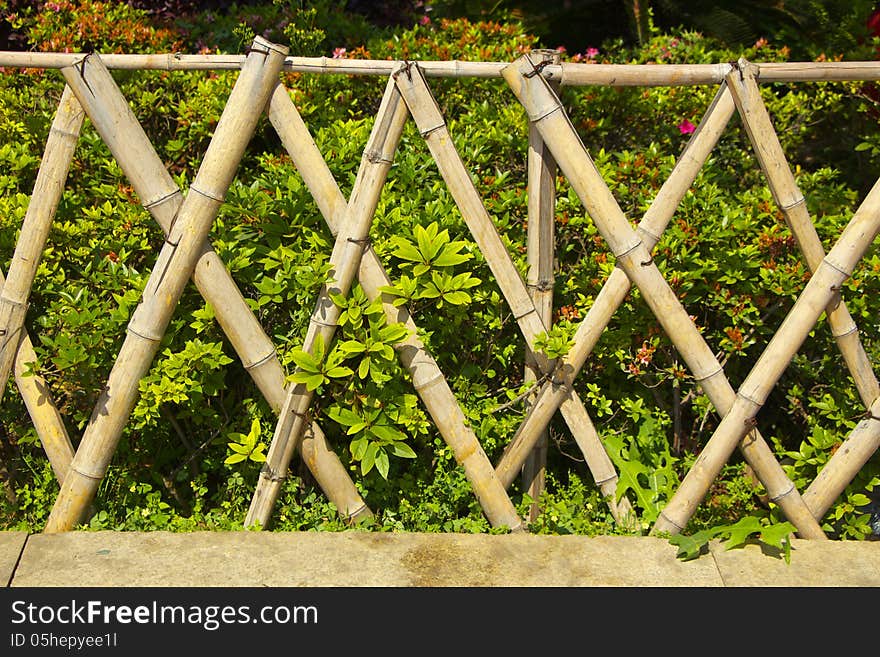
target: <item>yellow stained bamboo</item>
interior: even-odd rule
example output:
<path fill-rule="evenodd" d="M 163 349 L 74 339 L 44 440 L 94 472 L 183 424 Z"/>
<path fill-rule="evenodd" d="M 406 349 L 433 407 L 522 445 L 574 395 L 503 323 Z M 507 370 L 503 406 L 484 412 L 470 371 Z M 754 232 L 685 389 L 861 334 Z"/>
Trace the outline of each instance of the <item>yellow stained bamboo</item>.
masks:
<path fill-rule="evenodd" d="M 307 330 L 303 350 L 312 354 L 318 341 L 329 351 L 341 310 L 332 300 L 331 295 L 347 295 L 359 266 L 377 204 L 408 116 L 391 79 L 389 79 L 370 137 L 366 146 L 345 219 L 341 224 L 330 258 L 331 271 L 320 293 Z M 300 440 L 308 418 L 308 410 L 314 393 L 303 383 L 290 385 L 244 524 L 249 527 L 267 527 L 294 451 Z"/>
<path fill-rule="evenodd" d="M 457 462 L 461 465 L 487 518 L 491 508 L 507 509 L 506 515 L 496 511 L 497 522 L 508 525 L 513 532 L 521 529 L 523 521 L 510 512 L 513 507 L 497 480 L 491 463 L 466 419 L 437 363 L 427 350 L 419 337 L 419 330 L 405 305 L 395 306 L 393 297 L 381 291 L 392 284 L 381 262 L 372 247 L 368 244 L 362 256 L 358 276 L 361 285 L 370 300 L 380 300 L 388 323 L 403 323 L 408 331 L 408 336 L 394 347 L 403 365 L 410 372 L 414 386 L 443 438 L 452 450 Z M 285 88 L 280 84 L 272 98 L 269 115 L 271 121 L 335 237 L 340 226 L 345 219 L 346 201 Z"/>
<path fill-rule="evenodd" d="M 213 222 L 238 166 L 239 161 L 276 84 L 287 50 L 258 37 L 254 42 L 228 100 L 194 181 L 158 257 L 156 264 L 146 284 L 141 303 L 133 313 L 125 340 L 69 469 L 44 530 L 49 533 L 71 530 L 82 519 L 112 458 L 126 422 L 137 399 L 139 381 L 146 373 L 184 287 L 192 274 Z"/>
<path fill-rule="evenodd" d="M 97 130 L 144 205 L 168 236 L 183 202 L 183 197 L 102 61 L 90 58 L 88 85 L 78 66 L 62 69 L 62 73 L 81 101 Z M 285 380 L 283 368 L 271 341 L 252 312 L 225 265 L 207 241 L 196 263 L 192 280 L 200 293 L 213 308 L 215 317 L 250 375 L 275 413 L 279 412 L 285 397 Z M 373 516 L 336 454 L 330 450 L 320 427 L 314 421 L 300 445 L 302 459 L 323 491 L 334 504 L 343 518 L 354 521 Z"/>
<path fill-rule="evenodd" d="M 555 242 L 554 226 L 555 220 L 555 197 L 556 167 L 549 150 L 544 144 L 539 132 L 530 125 L 528 137 L 529 143 L 527 158 L 528 219 L 526 248 L 528 268 L 526 283 L 534 304 L 543 323 L 548 328 L 552 327 Z M 539 500 L 545 488 L 545 474 L 549 436 L 549 432 L 545 427 L 538 437 L 535 445 L 523 464 L 521 479 L 523 488 L 533 501 L 529 508 L 529 521 L 534 522 L 540 514 Z M 541 377 L 541 370 L 527 349 L 524 381 L 534 383 Z M 541 63 L 558 64 L 561 55 L 555 50 L 532 50 L 532 54 L 541 58 Z M 529 403 L 534 401 L 530 396 Z"/>
<path fill-rule="evenodd" d="M 761 96 L 757 82 L 758 68 L 741 58 L 736 69 L 727 76 L 727 83 L 732 93 L 745 128 L 776 204 L 782 213 L 811 271 L 815 271 L 826 254 L 809 213 L 804 196 L 797 184 Z M 844 302 L 835 297 L 826 309 L 827 319 L 865 406 L 870 407 L 880 394 L 880 386 L 859 337 L 857 328 Z"/>
<path fill-rule="evenodd" d="M 556 160 L 610 248 L 618 264 L 636 286 L 720 414 L 725 414 L 733 393 L 720 364 L 672 290 L 666 282 L 646 247 L 623 213 L 576 133 L 555 94 L 543 78 L 533 74 L 534 65 L 526 54 L 504 70 L 503 75 L 550 147 Z M 754 430 L 751 440 L 742 444 L 744 456 L 761 479 L 771 497 L 780 505 L 803 538 L 824 538 L 824 534 L 766 444 Z"/>
<path fill-rule="evenodd" d="M 819 265 L 778 330 L 770 341 L 737 393 L 736 401 L 731 410 L 722 420 L 656 522 L 653 531 L 675 533 L 681 530 L 693 514 L 697 506 L 729 457 L 734 446 L 750 431 L 754 418 L 790 361 L 829 304 L 839 292 L 840 286 L 851 274 L 860 259 L 880 230 L 880 180 L 878 180 L 850 221 L 837 241 Z"/>
<path fill-rule="evenodd" d="M 570 395 L 575 379 L 616 311 L 622 303 L 631 286 L 629 279 L 623 270 L 615 267 L 574 334 L 571 349 L 560 362 L 559 373 L 555 380 L 540 391 L 530 411 L 503 454 L 496 468 L 503 481 L 512 480 L 512 475 L 522 462 L 542 428 L 546 427 L 554 414 Z M 669 177 L 664 183 L 640 222 L 638 230 L 648 250 L 653 249 L 672 217 L 682 198 L 693 183 L 728 123 L 734 111 L 734 105 L 726 86 L 722 85 L 697 127 Z M 616 472 L 613 481 L 616 489 Z"/>
<path fill-rule="evenodd" d="M 65 87 L 49 132 L 44 153 L 7 276 L 0 295 L 0 401 L 3 396 L 24 327 L 24 321 L 31 289 L 42 254 L 65 184 L 83 120 L 83 112 L 69 87 Z"/>
<path fill-rule="evenodd" d="M 526 287 L 489 216 L 469 175 L 453 143 L 442 115 L 418 66 L 412 63 L 404 68 L 405 74 L 397 75 L 398 86 L 460 211 L 494 276 L 530 349 L 539 335 L 545 332 L 545 328 Z M 563 416 L 589 463 L 592 472 L 601 471 L 602 475 L 597 480 L 606 492 L 613 487 L 616 474 L 592 423 L 586 420 L 588 416 L 586 409 L 576 394 L 571 394 L 561 408 Z M 534 361 L 544 374 L 553 375 L 555 366 L 539 353 L 533 352 Z M 502 482 L 507 488 L 513 480 L 501 477 Z"/>
<path fill-rule="evenodd" d="M 37 357 L 30 338 L 26 330 L 22 329 L 17 351 L 14 358 L 13 373 L 17 387 L 45 452 L 49 460 L 56 478 L 60 483 L 64 479 L 74 454 L 74 449 L 61 416 L 52 398 L 50 389 L 45 381 L 36 371 Z M 0 270 L 0 286 L 4 285 L 5 278 Z"/>

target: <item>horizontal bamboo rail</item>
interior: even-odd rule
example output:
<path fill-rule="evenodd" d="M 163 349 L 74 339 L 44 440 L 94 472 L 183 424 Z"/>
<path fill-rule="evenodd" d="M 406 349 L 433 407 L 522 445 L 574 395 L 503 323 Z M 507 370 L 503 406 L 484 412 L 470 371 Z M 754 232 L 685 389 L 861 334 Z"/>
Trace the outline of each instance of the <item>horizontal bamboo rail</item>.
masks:
<path fill-rule="evenodd" d="M 672 86 L 720 84 L 733 67 L 730 63 L 704 64 L 591 64 L 575 62 L 547 65 L 541 71 L 541 76 L 566 86 L 603 85 L 608 86 Z M 754 63 L 760 68 L 759 81 L 766 82 L 880 80 L 880 61 L 853 61 L 849 62 L 784 62 Z M 160 54 L 98 54 L 108 69 L 185 71 L 200 70 L 239 70 L 245 59 L 245 55 L 164 53 Z M 284 59 L 283 71 L 302 73 L 375 76 L 389 76 L 402 64 L 402 60 L 365 60 L 340 58 L 291 56 Z M 451 60 L 447 61 L 418 61 L 426 77 L 500 79 L 507 62 L 479 62 Z M 53 69 L 70 66 L 82 58 L 82 54 L 0 51 L 0 67 Z"/>

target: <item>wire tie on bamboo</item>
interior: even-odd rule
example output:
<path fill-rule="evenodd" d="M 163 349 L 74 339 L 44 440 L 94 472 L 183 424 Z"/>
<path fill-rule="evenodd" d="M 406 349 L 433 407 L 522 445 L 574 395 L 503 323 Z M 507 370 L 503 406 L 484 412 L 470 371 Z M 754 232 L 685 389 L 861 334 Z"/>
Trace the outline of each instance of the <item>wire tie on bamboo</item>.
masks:
<path fill-rule="evenodd" d="M 424 138 L 426 138 L 433 133 L 437 131 L 446 127 L 445 121 L 441 121 L 440 123 L 434 126 L 427 128 L 424 130 L 420 131 L 420 135 Z"/>
<path fill-rule="evenodd" d="M 644 267 L 650 266 L 654 261 L 653 262 L 653 257 L 649 257 L 649 259 L 645 261 L 640 261 L 640 265 Z"/>
<path fill-rule="evenodd" d="M 371 246 L 372 242 L 371 238 L 368 236 L 361 238 L 355 238 L 351 237 L 347 238 L 348 242 L 360 245 L 364 252 Z"/>
<path fill-rule="evenodd" d="M 263 465 L 260 471 L 260 475 L 272 482 L 281 482 L 286 481 L 287 477 L 286 471 L 284 474 L 277 474 L 270 465 L 267 460 Z"/>
<path fill-rule="evenodd" d="M 552 64 L 552 59 L 547 59 L 537 64 L 533 64 L 533 71 L 523 74 L 523 77 L 527 78 L 531 78 L 537 75 L 541 74 L 544 68 Z"/>
<path fill-rule="evenodd" d="M 86 87 L 93 96 L 95 95 L 94 91 L 91 87 L 88 81 L 85 76 L 85 70 L 88 59 L 95 53 L 87 53 L 79 62 L 75 62 L 73 66 L 79 66 L 78 72 Z"/>
<path fill-rule="evenodd" d="M 333 328 L 338 327 L 338 323 L 326 323 L 314 318 L 313 317 L 310 321 L 314 324 L 324 327 Z"/>
<path fill-rule="evenodd" d="M 534 283 L 527 283 L 527 287 L 538 291 L 545 292 L 553 289 L 553 280 L 544 278 L 539 280 Z"/>
<path fill-rule="evenodd" d="M 865 420 L 871 420 L 880 421 L 880 416 L 874 415 L 872 411 L 869 409 L 864 413 L 862 414 L 861 418 Z"/>
<path fill-rule="evenodd" d="M 377 150 L 371 150 L 364 153 L 368 162 L 372 164 L 393 164 L 393 159 L 384 155 L 381 151 Z"/>

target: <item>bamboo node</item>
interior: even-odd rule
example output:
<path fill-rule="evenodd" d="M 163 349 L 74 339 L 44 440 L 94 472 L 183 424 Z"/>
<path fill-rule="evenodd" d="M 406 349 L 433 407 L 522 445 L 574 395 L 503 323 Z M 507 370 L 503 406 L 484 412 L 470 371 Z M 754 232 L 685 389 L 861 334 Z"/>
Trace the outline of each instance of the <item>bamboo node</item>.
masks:
<path fill-rule="evenodd" d="M 180 194 L 180 189 L 176 189 L 155 199 L 150 201 L 143 204 L 144 209 L 149 210 L 163 203 Z"/>
<path fill-rule="evenodd" d="M 649 257 L 649 259 L 645 261 L 641 261 L 640 264 L 641 266 L 646 267 L 652 264 L 653 262 L 653 257 Z"/>
<path fill-rule="evenodd" d="M 858 328 L 854 323 L 851 328 L 841 333 L 837 334 L 832 334 L 835 339 L 842 338 L 852 334 L 858 331 Z"/>
<path fill-rule="evenodd" d="M 515 314 L 514 313 L 514 317 L 515 321 L 518 321 L 524 317 L 532 313 L 536 312 L 536 308 L 533 305 L 532 307 L 527 309 L 519 315 Z"/>
<path fill-rule="evenodd" d="M 201 190 L 192 185 L 191 184 L 190 190 L 195 192 L 204 197 L 215 201 L 219 203 L 223 203 L 224 199 L 223 197 L 219 197 L 209 193 Z"/>
<path fill-rule="evenodd" d="M 668 523 L 676 528 L 680 532 L 685 529 L 677 523 L 672 520 L 662 511 L 659 513 L 659 517 L 664 519 Z"/>
<path fill-rule="evenodd" d="M 700 383 L 709 379 L 723 372 L 723 368 L 719 364 L 719 368 L 709 374 L 702 377 L 695 377 L 695 382 Z"/>
<path fill-rule="evenodd" d="M 791 209 L 800 205 L 805 204 L 806 200 L 804 196 L 800 196 L 800 197 L 791 203 L 786 205 L 781 206 L 780 208 L 784 213 Z"/>
<path fill-rule="evenodd" d="M 423 129 L 425 130 L 420 130 L 420 135 L 424 138 L 426 138 L 435 132 L 446 127 L 445 121 L 443 121 L 441 116 L 441 122 L 438 124 L 429 128 Z"/>
<path fill-rule="evenodd" d="M 633 245 L 628 247 L 622 252 L 618 254 L 616 252 L 614 255 L 615 259 L 619 260 L 625 257 L 636 249 L 642 245 L 642 241 L 640 240 Z"/>
<path fill-rule="evenodd" d="M 257 359 L 257 360 L 249 364 L 245 364 L 244 367 L 247 371 L 258 367 L 271 359 L 276 355 L 276 351 L 274 349 L 265 356 Z"/>
<path fill-rule="evenodd" d="M 776 502 L 781 499 L 789 495 L 796 490 L 793 482 L 790 487 L 784 492 L 770 498 L 770 501 Z"/>

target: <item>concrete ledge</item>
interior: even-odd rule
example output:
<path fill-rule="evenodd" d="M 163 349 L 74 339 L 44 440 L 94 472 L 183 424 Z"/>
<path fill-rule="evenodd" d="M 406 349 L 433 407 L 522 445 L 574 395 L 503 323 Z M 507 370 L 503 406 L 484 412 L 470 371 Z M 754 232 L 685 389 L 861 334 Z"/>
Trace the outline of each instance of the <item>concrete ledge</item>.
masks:
<path fill-rule="evenodd" d="M 217 586 L 353 587 L 668 586 L 683 582 L 690 586 L 722 586 L 712 558 L 683 562 L 675 558 L 675 546 L 654 538 L 506 535 L 374 533 L 352 531 L 339 533 L 212 532 L 184 534 L 158 532 L 144 533 L 84 532 L 31 536 L 12 582 L 14 587 Z"/>
<path fill-rule="evenodd" d="M 0 532 L 0 582 L 4 586 L 9 586 L 28 536 L 28 532 L 10 532 Z"/>
<path fill-rule="evenodd" d="M 847 587 L 880 587 L 880 542 L 834 541 L 815 541 L 792 539 L 790 565 L 776 552 L 755 543 L 726 551 L 720 543 L 715 542 L 709 547 L 725 586 L 769 587 L 822 586 Z"/>
<path fill-rule="evenodd" d="M 498 535 L 347 532 L 198 532 L 194 533 L 76 532 L 30 535 L 0 532 L 0 567 L 12 572 L 11 587 L 567 587 L 647 587 L 880 586 L 880 542 L 794 541 L 790 565 L 778 555 L 764 553 L 758 544 L 726 551 L 717 541 L 701 558 L 685 562 L 676 558 L 676 548 L 665 540 L 651 537 Z"/>

